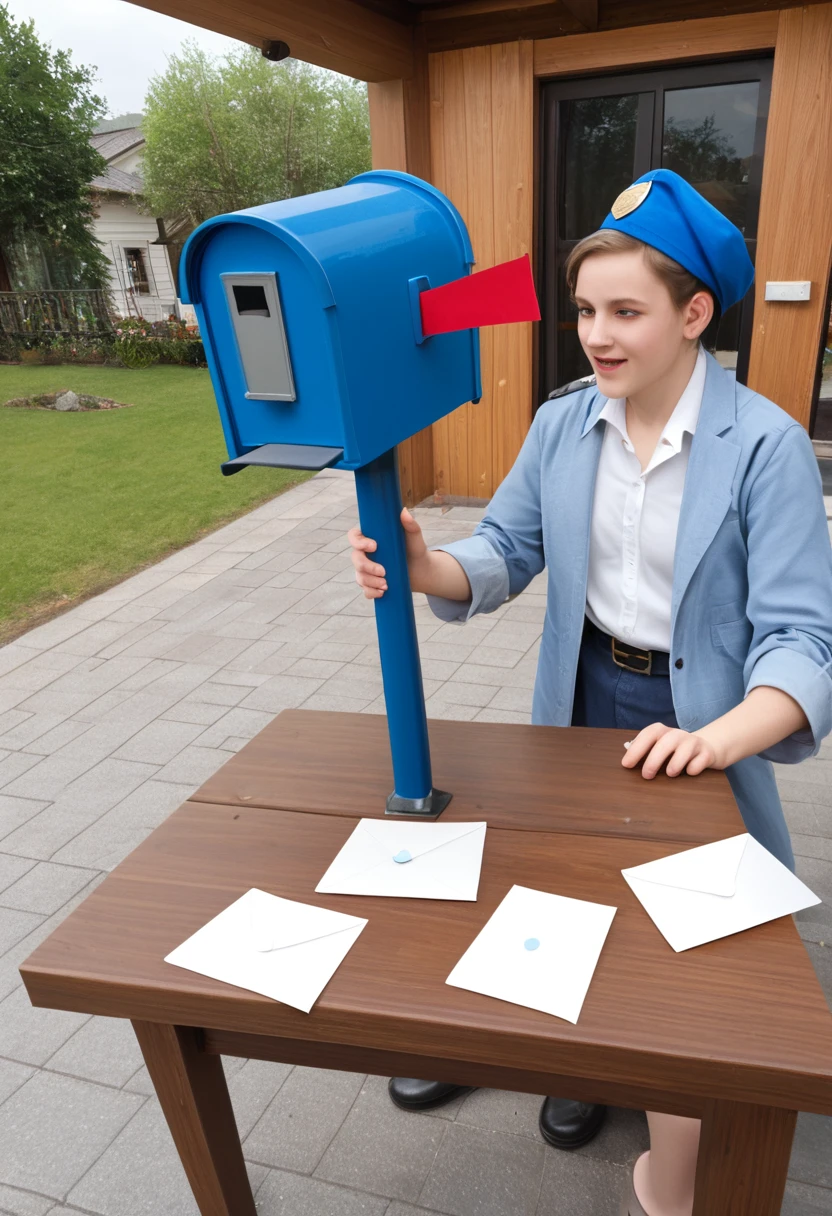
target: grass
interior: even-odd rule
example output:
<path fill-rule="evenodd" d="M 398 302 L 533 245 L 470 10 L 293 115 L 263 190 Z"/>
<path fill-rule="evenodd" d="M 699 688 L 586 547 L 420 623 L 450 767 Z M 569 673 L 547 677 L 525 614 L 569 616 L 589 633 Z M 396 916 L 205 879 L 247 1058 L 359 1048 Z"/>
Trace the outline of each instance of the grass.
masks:
<path fill-rule="evenodd" d="M 209 376 L 206 370 L 165 366 L 136 371 L 98 367 L 4 367 L 0 372 L 0 642 L 8 640 L 74 602 L 102 590 L 305 479 L 308 474 L 252 467 L 228 479 L 221 475 L 218 466 L 227 454 Z M 70 413 L 2 407 L 5 400 L 66 387 L 130 404 L 133 408 L 98 412 Z"/>

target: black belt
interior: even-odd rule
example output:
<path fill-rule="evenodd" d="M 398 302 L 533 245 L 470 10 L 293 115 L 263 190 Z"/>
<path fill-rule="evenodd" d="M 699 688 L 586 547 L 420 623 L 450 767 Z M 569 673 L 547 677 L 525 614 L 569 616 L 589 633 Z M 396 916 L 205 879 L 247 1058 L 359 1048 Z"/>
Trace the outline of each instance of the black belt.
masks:
<path fill-rule="evenodd" d="M 585 631 L 595 635 L 603 647 L 608 647 L 613 661 L 617 666 L 639 674 L 668 676 L 670 671 L 670 653 L 656 650 L 646 650 L 632 646 L 615 638 L 597 627 L 587 616 L 585 622 Z"/>

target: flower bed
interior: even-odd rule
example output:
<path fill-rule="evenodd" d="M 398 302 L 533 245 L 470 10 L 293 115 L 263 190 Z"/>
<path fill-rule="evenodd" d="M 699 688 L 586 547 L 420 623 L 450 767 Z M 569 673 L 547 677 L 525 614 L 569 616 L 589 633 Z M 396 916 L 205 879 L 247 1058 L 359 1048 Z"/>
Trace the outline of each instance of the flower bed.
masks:
<path fill-rule="evenodd" d="M 57 365 L 69 363 L 128 367 L 135 370 L 146 368 L 158 363 L 198 367 L 205 367 L 204 351 L 197 329 L 188 326 L 172 314 L 165 322 L 149 322 L 141 318 L 128 317 L 115 321 L 113 330 L 103 333 L 80 333 L 68 335 L 60 333 L 20 334 L 0 333 L 0 361 Z"/>
<path fill-rule="evenodd" d="M 166 322 L 149 323 L 140 318 L 123 318 L 117 324 L 114 335 L 113 352 L 118 363 L 133 369 L 140 369 L 159 362 L 180 365 L 205 366 L 205 357 L 199 333 L 171 314 Z"/>
<path fill-rule="evenodd" d="M 28 409 L 42 409 L 60 412 L 84 412 L 92 410 L 102 410 L 130 408 L 127 403 L 118 402 L 110 398 L 81 393 L 77 394 L 71 389 L 59 389 L 54 391 L 26 397 L 11 398 L 3 403 L 5 407 Z"/>

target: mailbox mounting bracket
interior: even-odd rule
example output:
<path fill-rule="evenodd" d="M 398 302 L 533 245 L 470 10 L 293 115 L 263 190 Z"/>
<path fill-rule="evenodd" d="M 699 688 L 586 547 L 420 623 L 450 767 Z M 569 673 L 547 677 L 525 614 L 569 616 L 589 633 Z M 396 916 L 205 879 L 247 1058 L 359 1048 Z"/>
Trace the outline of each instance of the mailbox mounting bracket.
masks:
<path fill-rule="evenodd" d="M 425 275 L 408 278 L 408 287 L 409 303 L 415 343 L 420 346 L 429 338 L 423 333 L 420 302 L 419 298 L 422 292 L 430 289 L 430 279 Z"/>
<path fill-rule="evenodd" d="M 425 798 L 416 799 L 401 797 L 393 793 L 387 797 L 385 815 L 391 815 L 430 819 L 437 819 L 445 809 L 451 800 L 452 794 L 433 788 Z"/>

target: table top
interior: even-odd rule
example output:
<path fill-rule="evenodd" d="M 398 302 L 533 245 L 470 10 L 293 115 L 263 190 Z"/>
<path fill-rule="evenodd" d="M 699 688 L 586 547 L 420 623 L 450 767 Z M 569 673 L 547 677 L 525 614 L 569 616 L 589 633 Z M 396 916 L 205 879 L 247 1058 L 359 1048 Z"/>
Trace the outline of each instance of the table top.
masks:
<path fill-rule="evenodd" d="M 561 810 L 569 782 L 519 726 L 490 727 L 475 770 L 466 749 L 454 769 L 451 742 L 463 724 L 472 747 L 472 724 L 435 722 L 431 733 L 461 817 L 488 820 L 479 896 L 475 903 L 319 895 L 313 889 L 360 817 L 341 808 L 335 814 L 192 799 L 153 832 L 33 954 L 21 970 L 34 1004 L 274 1037 L 406 1052 L 674 1091 L 832 1113 L 832 1017 L 791 917 L 681 954 L 674 954 L 632 894 L 619 870 L 678 850 L 660 806 L 665 790 L 688 788 L 688 814 L 709 813 L 718 838 L 742 829 L 719 788 L 725 777 L 648 781 L 620 768 L 619 732 L 592 732 L 599 744 L 583 798 L 577 786 Z M 444 984 L 451 969 L 514 883 L 617 906 L 617 912 L 577 1025 Z M 309 1014 L 163 962 L 166 954 L 250 887 L 368 918 L 369 923 Z M 370 755 L 379 727 L 372 715 L 283 714 L 299 742 L 288 770 L 313 749 L 318 759 L 309 781 L 321 801 L 327 770 L 336 806 L 346 778 L 335 770 L 330 740 L 353 738 L 352 757 Z M 519 777 L 537 811 L 518 803 L 522 829 L 503 826 L 510 814 L 507 800 L 490 806 L 488 777 L 515 764 L 519 753 L 529 765 Z M 638 802 L 646 822 L 657 822 L 657 835 L 625 833 L 618 792 L 636 780 L 644 787 Z M 612 832 L 572 830 L 583 801 L 583 823 L 609 816 Z M 573 758 L 571 781 L 578 780 L 568 733 L 540 731 Z M 281 762 L 273 760 L 272 787 L 277 799 L 286 799 Z M 547 783 L 560 792 L 546 800 Z M 721 822 L 712 804 L 723 805 Z"/>
<path fill-rule="evenodd" d="M 487 819 L 491 827 L 668 840 L 692 845 L 706 843 L 745 831 L 725 773 L 710 770 L 696 777 L 669 778 L 663 773 L 648 782 L 637 770 L 622 768 L 623 742 L 633 737 L 629 731 L 432 720 L 429 725 L 434 786 L 454 794 L 441 822 Z M 386 718 L 382 715 L 286 710 L 192 795 L 199 802 L 382 818 L 393 781 Z"/>

